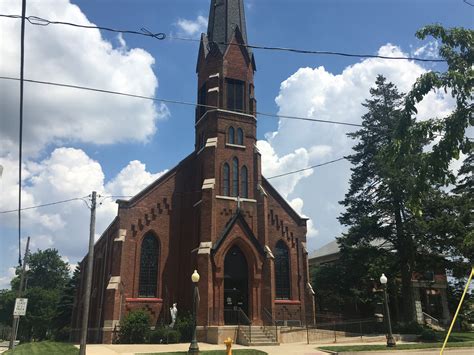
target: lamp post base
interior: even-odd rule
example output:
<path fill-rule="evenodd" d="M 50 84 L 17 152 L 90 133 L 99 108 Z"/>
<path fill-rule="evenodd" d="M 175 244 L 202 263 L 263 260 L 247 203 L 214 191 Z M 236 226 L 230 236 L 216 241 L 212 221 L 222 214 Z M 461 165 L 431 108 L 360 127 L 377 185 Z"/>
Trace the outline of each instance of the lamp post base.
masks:
<path fill-rule="evenodd" d="M 192 342 L 189 348 L 188 353 L 189 354 L 199 354 L 199 348 L 197 343 Z"/>
<path fill-rule="evenodd" d="M 396 346 L 396 342 L 392 335 L 388 335 L 387 338 L 387 347 L 394 347 Z"/>

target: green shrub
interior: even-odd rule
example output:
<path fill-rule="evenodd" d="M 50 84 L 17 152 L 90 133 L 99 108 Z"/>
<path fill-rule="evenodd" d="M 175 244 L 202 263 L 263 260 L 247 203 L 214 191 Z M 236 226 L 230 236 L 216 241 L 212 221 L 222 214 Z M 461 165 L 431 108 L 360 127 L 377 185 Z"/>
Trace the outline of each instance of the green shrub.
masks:
<path fill-rule="evenodd" d="M 149 341 L 152 344 L 165 344 L 178 343 L 180 340 L 180 334 L 178 330 L 173 329 L 166 327 L 160 327 L 150 332 Z"/>
<path fill-rule="evenodd" d="M 71 329 L 69 326 L 65 326 L 67 327 L 64 327 L 55 331 L 54 334 L 54 340 L 60 342 L 65 342 L 69 341 Z"/>
<path fill-rule="evenodd" d="M 127 314 L 120 324 L 119 336 L 118 337 L 118 342 L 124 344 L 135 344 L 144 343 L 148 337 L 150 330 L 149 328 L 150 320 L 149 314 L 143 310 L 136 310 L 138 311 L 133 311 Z"/>
<path fill-rule="evenodd" d="M 400 325 L 399 329 L 400 333 L 405 334 L 420 334 L 422 333 L 424 329 L 423 326 L 418 323 L 414 321 L 413 322 L 402 324 Z"/>
<path fill-rule="evenodd" d="M 423 341 L 429 341 L 427 342 L 435 341 L 437 340 L 437 336 L 435 331 L 431 329 L 424 329 L 421 333 L 419 339 Z"/>
<path fill-rule="evenodd" d="M 194 326 L 193 316 L 189 313 L 182 316 L 178 317 L 175 325 L 175 329 L 179 331 L 180 335 L 180 342 L 190 342 L 192 338 Z"/>

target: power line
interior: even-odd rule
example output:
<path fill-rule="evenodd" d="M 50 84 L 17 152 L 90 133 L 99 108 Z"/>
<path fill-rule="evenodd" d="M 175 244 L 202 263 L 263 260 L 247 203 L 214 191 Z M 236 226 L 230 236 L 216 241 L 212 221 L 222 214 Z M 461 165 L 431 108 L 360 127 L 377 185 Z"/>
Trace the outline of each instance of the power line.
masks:
<path fill-rule="evenodd" d="M 78 85 L 66 84 L 48 81 L 44 81 L 28 79 L 24 79 L 25 82 L 61 87 L 83 90 L 102 93 L 129 97 L 149 100 L 154 101 L 174 104 L 178 104 L 196 107 L 202 107 L 208 109 L 221 109 L 221 107 L 202 104 L 183 101 L 166 99 L 128 93 L 103 89 L 82 86 Z M 356 127 L 363 127 L 362 125 L 348 122 L 329 120 L 318 119 L 305 117 L 275 114 L 260 112 L 256 111 L 256 115 L 271 117 L 281 118 L 314 122 L 333 124 Z M 0 76 L 0 79 L 17 81 L 20 79 L 7 76 Z M 229 112 L 239 114 L 246 113 L 242 111 L 228 111 Z"/>
<path fill-rule="evenodd" d="M 304 168 L 277 175 L 271 177 L 265 178 L 268 180 L 285 176 L 308 170 L 319 167 L 331 164 L 346 159 L 346 157 L 342 157 L 337 159 L 319 164 Z"/>
<path fill-rule="evenodd" d="M 312 50 L 300 49 L 287 47 L 269 46 L 245 44 L 233 43 L 222 41 L 212 41 L 209 45 L 230 45 L 253 49 L 289 52 L 301 54 L 324 55 L 329 55 L 360 58 L 375 58 L 391 60 L 410 60 L 422 62 L 447 62 L 443 59 L 431 59 L 414 57 L 396 56 L 388 56 L 368 54 L 360 54 L 334 51 Z M 139 35 L 154 38 L 160 40 L 164 40 L 165 38 L 191 42 L 200 42 L 200 39 L 187 38 L 175 36 L 167 36 L 162 32 L 154 33 L 143 27 L 139 31 L 131 30 L 124 30 L 111 28 L 102 26 L 86 25 L 62 21 L 54 21 L 35 16 L 29 16 L 25 18 L 30 24 L 39 26 L 58 25 L 72 26 L 77 28 L 90 29 L 97 29 L 117 33 Z M 0 17 L 20 19 L 21 15 L 11 15 L 1 14 Z"/>
<path fill-rule="evenodd" d="M 82 200 L 85 198 L 87 198 L 87 196 L 83 197 L 73 198 L 70 199 L 52 202 L 38 205 L 28 207 L 17 209 L 10 210 L 0 211 L 0 214 L 5 214 L 14 212 L 27 210 L 39 208 L 44 207 L 61 204 L 69 202 L 78 200 Z"/>
<path fill-rule="evenodd" d="M 276 178 L 288 175 L 315 168 L 327 165 L 346 159 L 345 156 L 341 158 L 337 159 L 323 163 L 304 168 L 298 170 L 292 171 L 278 175 L 266 178 L 267 180 Z M 27 210 L 66 203 L 69 202 L 79 200 L 83 200 L 89 196 L 83 196 L 85 197 L 80 197 L 57 201 L 23 208 L 20 210 Z M 98 195 L 99 198 L 102 198 L 102 202 L 108 198 L 131 198 L 137 196 L 138 194 L 134 195 L 114 195 L 102 196 Z M 5 214 L 19 211 L 16 209 L 10 210 L 0 211 L 0 214 Z M 201 191 L 191 191 L 188 193 L 195 193 Z M 167 195 L 161 195 L 164 196 L 169 196 Z M 177 194 L 182 194 L 182 192 Z"/>

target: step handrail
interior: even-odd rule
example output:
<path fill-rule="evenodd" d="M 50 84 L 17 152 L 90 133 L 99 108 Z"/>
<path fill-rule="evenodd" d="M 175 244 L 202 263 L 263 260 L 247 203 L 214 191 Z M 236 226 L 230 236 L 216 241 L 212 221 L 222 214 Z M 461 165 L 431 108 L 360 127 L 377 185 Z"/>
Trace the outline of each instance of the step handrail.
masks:
<path fill-rule="evenodd" d="M 264 307 L 263 310 L 263 314 L 270 322 L 272 328 L 274 327 L 275 334 L 274 337 L 276 342 L 278 342 L 278 328 L 276 320 L 273 318 L 272 314 L 269 310 Z M 265 331 L 267 328 L 264 321 L 264 323 L 263 327 Z"/>
<path fill-rule="evenodd" d="M 432 324 L 439 326 L 439 320 L 437 319 L 425 312 L 422 312 L 424 319 L 425 322 L 428 323 L 425 318 L 427 318 L 431 320 Z"/>
<path fill-rule="evenodd" d="M 237 313 L 237 316 L 239 331 L 241 326 L 245 325 L 246 324 L 241 324 L 241 317 L 247 323 L 248 327 L 249 343 L 251 343 L 251 333 L 252 323 L 251 321 L 246 314 L 241 308 L 242 307 L 236 307 L 235 309 Z"/>

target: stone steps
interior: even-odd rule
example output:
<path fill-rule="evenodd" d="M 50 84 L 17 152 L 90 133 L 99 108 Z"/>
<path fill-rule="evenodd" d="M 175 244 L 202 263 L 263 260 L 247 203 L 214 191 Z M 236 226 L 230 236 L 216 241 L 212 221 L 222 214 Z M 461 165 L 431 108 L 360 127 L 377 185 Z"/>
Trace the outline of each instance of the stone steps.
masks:
<path fill-rule="evenodd" d="M 260 346 L 275 345 L 279 345 L 275 338 L 271 334 L 267 334 L 262 327 L 251 327 L 251 334 L 248 334 L 248 329 L 242 328 L 241 327 L 239 337 L 239 341 L 242 345 L 253 346 Z"/>

